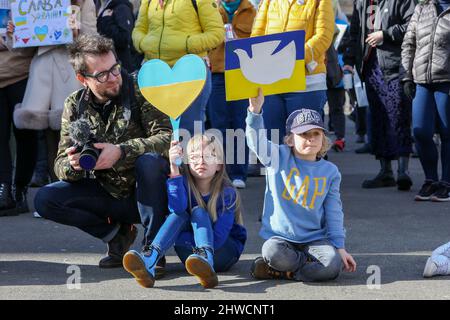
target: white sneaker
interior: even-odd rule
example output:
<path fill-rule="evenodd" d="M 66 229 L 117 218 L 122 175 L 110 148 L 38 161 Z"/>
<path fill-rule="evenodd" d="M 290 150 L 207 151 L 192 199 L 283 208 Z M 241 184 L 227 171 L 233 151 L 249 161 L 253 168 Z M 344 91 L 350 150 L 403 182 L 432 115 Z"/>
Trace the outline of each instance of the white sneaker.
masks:
<path fill-rule="evenodd" d="M 432 277 L 436 275 L 450 275 L 450 260 L 446 257 L 442 255 L 438 255 L 433 257 L 428 258 L 427 262 L 424 269 L 423 276 L 424 278 Z"/>
<path fill-rule="evenodd" d="M 442 245 L 435 249 L 432 253 L 432 257 L 434 256 L 441 255 L 445 256 L 448 258 L 450 258 L 450 242 L 447 243 Z"/>
<path fill-rule="evenodd" d="M 42 216 L 40 216 L 38 212 L 35 211 L 33 214 L 33 217 L 36 218 L 42 218 Z"/>
<path fill-rule="evenodd" d="M 239 179 L 234 179 L 232 182 L 233 186 L 236 188 L 240 189 L 244 189 L 246 186 L 245 182 L 243 180 Z"/>

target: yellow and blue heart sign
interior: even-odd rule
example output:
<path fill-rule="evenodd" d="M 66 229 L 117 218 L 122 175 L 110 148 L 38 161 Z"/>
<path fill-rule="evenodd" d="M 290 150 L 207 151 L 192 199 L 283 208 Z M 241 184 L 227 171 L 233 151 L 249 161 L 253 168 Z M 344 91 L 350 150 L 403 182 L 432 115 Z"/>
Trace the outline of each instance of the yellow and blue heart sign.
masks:
<path fill-rule="evenodd" d="M 138 74 L 138 84 L 141 92 L 145 99 L 159 110 L 173 119 L 178 118 L 195 100 L 200 94 L 205 84 L 207 77 L 207 73 L 206 66 L 202 58 L 196 55 L 188 54 L 179 59 L 176 63 L 173 68 L 163 61 L 158 59 L 148 60 L 141 68 Z"/>

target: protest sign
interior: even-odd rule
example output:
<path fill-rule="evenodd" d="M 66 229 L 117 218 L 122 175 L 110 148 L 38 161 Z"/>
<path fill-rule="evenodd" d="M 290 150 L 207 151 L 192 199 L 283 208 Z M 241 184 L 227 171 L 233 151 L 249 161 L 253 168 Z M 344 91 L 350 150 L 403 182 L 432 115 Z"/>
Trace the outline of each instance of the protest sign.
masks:
<path fill-rule="evenodd" d="M 15 24 L 14 41 L 14 47 L 28 47 L 65 44 L 73 41 L 72 31 L 68 21 L 73 9 L 69 0 L 11 0 L 11 10 L 13 23 Z"/>

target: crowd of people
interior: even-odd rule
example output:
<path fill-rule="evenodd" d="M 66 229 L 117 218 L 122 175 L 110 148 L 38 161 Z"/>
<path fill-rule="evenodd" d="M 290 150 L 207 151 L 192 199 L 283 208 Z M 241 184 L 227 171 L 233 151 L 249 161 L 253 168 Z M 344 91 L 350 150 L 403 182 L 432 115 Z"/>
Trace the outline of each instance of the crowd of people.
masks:
<path fill-rule="evenodd" d="M 255 154 L 258 160 L 252 168 L 265 167 L 266 185 L 260 235 L 265 241 L 260 256 L 252 263 L 251 274 L 256 279 L 280 278 L 301 281 L 329 281 L 337 278 L 342 270 L 354 272 L 357 264 L 345 247 L 345 231 L 340 191 L 341 173 L 325 156 L 330 149 L 340 152 L 345 150 L 345 99 L 349 96 L 357 126 L 358 142 L 365 143 L 362 152 L 371 152 L 380 163 L 380 171 L 375 177 L 362 182 L 362 188 L 396 187 L 400 190 L 410 190 L 412 183 L 407 166 L 415 145 L 426 179 L 415 201 L 450 201 L 450 75 L 450 0 L 355 0 L 352 15 L 348 18 L 341 12 L 338 0 L 262 0 L 258 4 L 245 0 L 71 0 L 80 13 L 72 25 L 73 44 L 14 49 L 12 45 L 15 26 L 10 22 L 0 41 L 0 217 L 28 212 L 26 193 L 30 186 L 41 187 L 34 200 L 37 216 L 78 228 L 107 244 L 107 255 L 98 263 L 101 268 L 124 267 L 142 287 L 151 287 L 165 272 L 165 252 L 172 246 L 189 273 L 197 277 L 202 286 L 210 288 L 218 284 L 217 272 L 226 271 L 237 263 L 248 240 L 238 190 L 246 187 L 247 176 L 251 175 L 249 153 Z M 224 54 L 225 41 L 305 29 L 305 58 L 306 90 L 265 96 L 260 89 L 256 98 L 229 102 L 225 98 Z M 169 117 L 147 102 L 138 88 L 136 73 L 145 61 L 158 58 L 172 67 L 186 54 L 195 54 L 203 59 L 207 70 L 206 82 L 200 94 L 182 116 L 180 126 L 193 136 L 187 141 L 174 141 Z M 97 162 L 88 170 L 74 139 L 74 123 L 88 123 L 91 148 L 99 152 Z M 450 274 L 450 243 L 435 250 L 425 266 L 424 277 Z M 244 150 L 237 150 L 238 140 L 228 149 L 225 137 L 228 130 L 245 130 Z M 129 250 L 137 236 L 136 223 L 145 227 L 141 251 Z M 350 25 L 342 40 L 338 40 L 337 20 Z M 15 156 L 9 147 L 11 128 L 16 141 Z M 354 88 L 343 81 L 347 74 L 356 80 Z M 324 122 L 327 99 L 330 117 L 328 128 Z M 437 174 L 439 153 L 442 161 L 442 175 Z M 440 154 L 433 139 L 440 136 L 441 150 Z M 217 129 L 221 137 L 207 133 L 207 129 Z M 393 172 L 392 163 L 398 161 L 397 177 Z M 360 99 L 360 87 L 367 99 Z M 245 161 L 238 161 L 242 152 Z"/>

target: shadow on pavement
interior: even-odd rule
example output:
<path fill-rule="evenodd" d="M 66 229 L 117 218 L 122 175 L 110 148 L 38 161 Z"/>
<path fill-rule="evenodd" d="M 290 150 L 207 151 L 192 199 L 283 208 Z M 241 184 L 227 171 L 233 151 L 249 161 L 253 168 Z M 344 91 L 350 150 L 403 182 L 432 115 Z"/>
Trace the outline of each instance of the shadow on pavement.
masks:
<path fill-rule="evenodd" d="M 81 280 L 82 283 L 98 283 L 105 281 L 120 279 L 125 279 L 130 277 L 128 273 L 122 269 L 101 269 L 96 265 L 87 265 L 64 263 L 41 261 L 21 260 L 19 261 L 0 261 L 0 268 L 1 272 L 0 277 L 0 286 L 17 286 L 40 285 L 62 285 L 67 283 L 69 277 L 76 273 L 71 269 L 67 269 L 71 266 L 76 266 L 80 268 Z"/>

